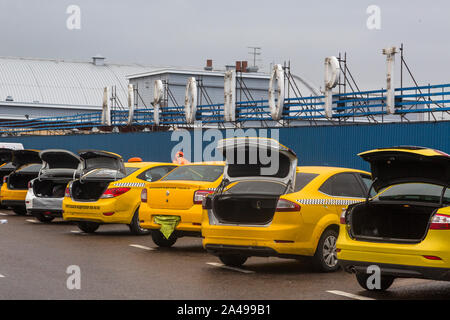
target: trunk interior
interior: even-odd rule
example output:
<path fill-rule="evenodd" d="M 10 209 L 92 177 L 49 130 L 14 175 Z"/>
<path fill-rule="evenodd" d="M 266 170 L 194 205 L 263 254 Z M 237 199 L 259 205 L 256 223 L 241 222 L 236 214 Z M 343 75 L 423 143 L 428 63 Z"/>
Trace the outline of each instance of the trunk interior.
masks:
<path fill-rule="evenodd" d="M 35 180 L 33 183 L 33 189 L 34 193 L 37 197 L 56 198 L 63 198 L 64 196 L 66 186 L 70 179 L 67 179 L 67 181 L 57 181 L 57 182 L 49 180 L 41 180 L 43 181 Z"/>
<path fill-rule="evenodd" d="M 440 206 L 436 205 L 399 204 L 377 203 L 369 202 L 368 204 L 364 203 L 354 207 L 351 213 L 351 233 L 357 238 L 370 240 L 378 242 L 409 243 L 416 243 L 422 241 L 427 232 L 430 219 L 434 211 Z"/>
<path fill-rule="evenodd" d="M 19 173 L 14 173 L 9 175 L 8 180 L 8 188 L 12 190 L 24 190 L 28 189 L 28 182 L 38 177 L 38 172 L 33 172 L 23 173 L 17 172 Z"/>
<path fill-rule="evenodd" d="M 72 199 L 79 201 L 97 201 L 107 188 L 110 182 L 84 182 L 82 183 L 78 180 L 73 182 L 72 187 Z"/>
<path fill-rule="evenodd" d="M 272 221 L 276 208 L 279 196 L 267 195 L 253 195 L 219 195 L 214 197 L 213 202 L 213 208 L 214 214 L 221 223 L 234 224 L 265 225 Z"/>

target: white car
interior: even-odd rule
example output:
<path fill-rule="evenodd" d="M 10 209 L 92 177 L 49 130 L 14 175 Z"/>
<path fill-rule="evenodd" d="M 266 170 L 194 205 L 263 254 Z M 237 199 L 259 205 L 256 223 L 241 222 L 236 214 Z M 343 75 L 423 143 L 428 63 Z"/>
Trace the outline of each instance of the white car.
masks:
<path fill-rule="evenodd" d="M 81 159 L 78 155 L 66 150 L 50 149 L 39 152 L 39 155 L 43 163 L 42 168 L 37 178 L 30 181 L 28 185 L 28 190 L 25 201 L 27 212 L 35 217 L 42 222 L 50 222 L 56 217 L 62 217 L 62 204 L 66 187 L 69 182 L 79 177 L 81 166 Z"/>

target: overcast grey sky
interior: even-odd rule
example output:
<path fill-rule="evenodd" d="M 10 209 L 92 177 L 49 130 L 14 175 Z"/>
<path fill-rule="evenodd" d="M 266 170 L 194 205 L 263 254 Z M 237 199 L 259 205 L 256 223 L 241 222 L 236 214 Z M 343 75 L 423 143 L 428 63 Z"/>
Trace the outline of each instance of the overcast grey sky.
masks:
<path fill-rule="evenodd" d="M 380 52 L 383 47 L 404 43 L 406 59 L 419 82 L 423 84 L 449 82 L 449 64 L 450 42 L 447 37 L 450 27 L 450 1 L 378 1 L 354 0 L 350 1 L 252 0 L 164 0 L 0 0 L 0 56 L 59 58 L 74 60 L 87 60 L 98 52 L 107 57 L 108 62 L 202 67 L 208 57 L 213 59 L 216 66 L 231 64 L 236 60 L 250 60 L 247 46 L 262 46 L 261 64 L 266 70 L 271 62 L 280 63 L 290 59 L 295 72 L 321 87 L 323 76 L 323 61 L 326 56 L 347 52 L 349 67 L 362 88 L 379 88 L 385 85 L 385 59 Z M 73 4 L 81 8 L 81 30 L 70 30 L 66 27 L 67 7 Z M 369 30 L 365 24 L 370 15 L 365 12 L 369 5 L 378 5 L 381 10 L 381 30 Z"/>

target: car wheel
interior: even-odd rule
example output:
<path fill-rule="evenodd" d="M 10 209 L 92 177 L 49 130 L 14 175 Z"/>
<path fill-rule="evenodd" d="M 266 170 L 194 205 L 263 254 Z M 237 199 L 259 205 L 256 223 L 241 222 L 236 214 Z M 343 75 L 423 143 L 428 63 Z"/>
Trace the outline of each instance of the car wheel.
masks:
<path fill-rule="evenodd" d="M 223 263 L 227 266 L 235 267 L 239 267 L 241 266 L 247 261 L 248 257 L 240 254 L 223 254 L 218 256 L 222 263 Z"/>
<path fill-rule="evenodd" d="M 37 214 L 33 214 L 35 218 L 41 222 L 46 223 L 50 222 L 54 220 L 54 217 L 50 216 L 47 216 L 41 213 L 35 213 Z"/>
<path fill-rule="evenodd" d="M 100 224 L 95 222 L 83 221 L 76 222 L 79 229 L 86 233 L 93 233 L 99 228 Z"/>
<path fill-rule="evenodd" d="M 336 247 L 336 242 L 338 237 L 338 233 L 334 230 L 328 228 L 322 235 L 319 241 L 317 249 L 313 259 L 314 264 L 317 269 L 323 272 L 331 272 L 336 271 L 339 267 L 337 258 Z"/>
<path fill-rule="evenodd" d="M 27 211 L 26 208 L 20 207 L 13 207 L 12 209 L 15 214 L 23 216 L 27 215 Z"/>
<path fill-rule="evenodd" d="M 391 276 L 381 276 L 380 283 L 380 288 L 375 288 L 371 289 L 369 288 L 367 283 L 368 279 L 371 275 L 372 274 L 356 273 L 356 278 L 359 284 L 363 289 L 371 291 L 384 291 L 388 289 L 393 283 L 395 279 L 395 278 Z"/>
<path fill-rule="evenodd" d="M 169 238 L 170 239 L 166 239 L 164 235 L 158 230 L 152 230 L 151 235 L 152 235 L 152 239 L 155 244 L 160 247 L 168 248 L 174 245 L 177 240 L 176 234 L 172 233 Z"/>
<path fill-rule="evenodd" d="M 150 233 L 150 230 L 142 228 L 140 225 L 139 216 L 139 208 L 137 208 L 134 214 L 130 225 L 129 226 L 131 232 L 136 235 L 146 235 Z"/>

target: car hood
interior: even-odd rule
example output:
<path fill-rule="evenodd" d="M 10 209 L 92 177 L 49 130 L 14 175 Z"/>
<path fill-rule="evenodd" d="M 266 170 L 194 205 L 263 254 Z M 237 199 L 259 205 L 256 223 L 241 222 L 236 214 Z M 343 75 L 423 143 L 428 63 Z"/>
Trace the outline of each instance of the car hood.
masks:
<path fill-rule="evenodd" d="M 217 151 L 222 153 L 226 161 L 224 172 L 223 179 L 229 183 L 237 181 L 254 180 L 276 181 L 283 184 L 287 187 L 286 192 L 292 191 L 295 185 L 296 169 L 298 160 L 296 155 L 291 149 L 286 147 L 273 139 L 265 138 L 257 138 L 239 137 L 237 138 L 223 139 L 218 142 Z"/>
<path fill-rule="evenodd" d="M 438 150 L 420 147 L 395 147 L 391 148 L 384 148 L 367 151 L 359 154 L 361 158 L 370 163 L 374 190 L 378 192 L 382 189 L 391 185 L 410 182 L 418 182 L 435 184 L 445 186 L 450 186 L 450 155 Z"/>

